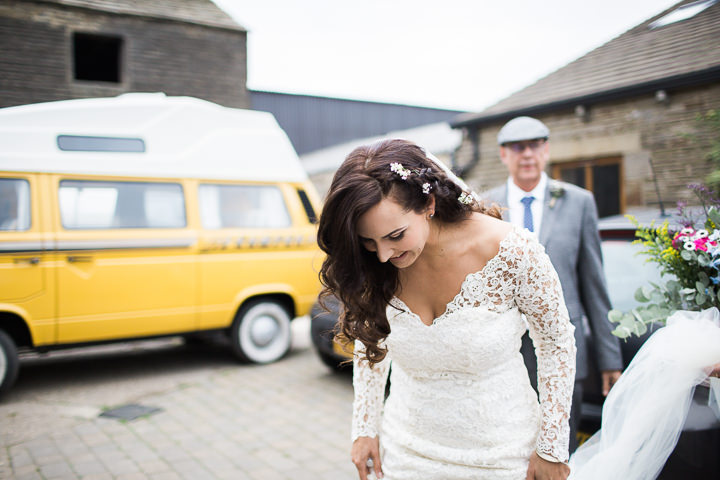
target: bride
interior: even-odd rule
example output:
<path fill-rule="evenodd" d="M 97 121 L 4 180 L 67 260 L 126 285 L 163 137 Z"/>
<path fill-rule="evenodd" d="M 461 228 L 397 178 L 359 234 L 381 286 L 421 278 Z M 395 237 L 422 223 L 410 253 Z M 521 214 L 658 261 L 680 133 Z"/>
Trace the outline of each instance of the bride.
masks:
<path fill-rule="evenodd" d="M 327 255 L 320 274 L 326 289 L 339 297 L 346 308 L 339 325 L 346 340 L 356 340 L 352 457 L 361 479 L 367 479 L 369 461 L 378 479 L 565 479 L 568 475 L 568 421 L 575 369 L 574 337 L 558 278 L 543 248 L 531 233 L 499 220 L 499 212 L 482 206 L 467 188 L 451 177 L 419 147 L 404 140 L 389 140 L 353 150 L 335 175 L 321 215 L 317 242 Z M 528 327 L 537 352 L 540 402 L 531 385 L 520 352 L 521 337 Z M 386 378 L 390 369 L 391 392 L 383 403 Z"/>
<path fill-rule="evenodd" d="M 340 298 L 346 308 L 340 320 L 340 336 L 355 343 L 352 459 L 362 480 L 371 473 L 389 480 L 416 479 L 567 479 L 584 480 L 596 478 L 655 478 L 676 442 L 693 388 L 708 372 L 703 367 L 720 361 L 720 329 L 711 322 L 699 329 L 679 327 L 687 337 L 680 367 L 668 344 L 681 335 L 671 330 L 685 321 L 669 321 L 668 335 L 653 335 L 606 400 L 602 430 L 575 453 L 568 468 L 568 424 L 575 366 L 574 339 L 558 278 L 545 252 L 532 234 L 499 220 L 499 211 L 485 207 L 465 185 L 421 148 L 405 140 L 387 140 L 353 150 L 334 176 L 319 222 L 318 243 L 327 255 L 320 273 L 326 291 Z M 530 384 L 520 351 L 520 337 L 528 328 L 538 356 L 539 400 Z M 391 376 L 391 392 L 385 401 L 387 373 Z"/>

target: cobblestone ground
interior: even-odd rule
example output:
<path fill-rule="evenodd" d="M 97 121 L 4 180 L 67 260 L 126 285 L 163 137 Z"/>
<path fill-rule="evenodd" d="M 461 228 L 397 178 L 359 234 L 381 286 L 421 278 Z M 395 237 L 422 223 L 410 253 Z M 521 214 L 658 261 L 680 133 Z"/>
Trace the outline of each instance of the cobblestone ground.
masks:
<path fill-rule="evenodd" d="M 87 480 L 194 479 L 352 479 L 357 477 L 349 458 L 352 388 L 349 374 L 334 374 L 319 361 L 308 340 L 307 318 L 295 324 L 293 349 L 286 358 L 272 365 L 261 366 L 236 364 L 225 349 L 207 345 L 186 346 L 180 341 L 120 347 L 130 351 L 60 354 L 46 358 L 24 360 L 17 386 L 0 402 L 0 479 L 82 479 Z M 159 408 L 163 411 L 130 421 L 99 417 L 101 411 L 130 403 Z"/>

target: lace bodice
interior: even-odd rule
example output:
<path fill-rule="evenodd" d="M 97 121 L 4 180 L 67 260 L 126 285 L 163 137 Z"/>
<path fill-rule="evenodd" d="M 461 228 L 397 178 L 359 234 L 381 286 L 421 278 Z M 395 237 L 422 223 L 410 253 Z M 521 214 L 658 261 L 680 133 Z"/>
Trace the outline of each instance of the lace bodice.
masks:
<path fill-rule="evenodd" d="M 542 247 L 531 233 L 514 227 L 501 242 L 498 253 L 479 271 L 467 275 L 458 294 L 447 306 L 446 311 L 427 326 L 398 298 L 393 299 L 386 310 L 392 333 L 384 340 L 389 352 L 386 358 L 372 368 L 363 359 L 363 345 L 357 341 L 353 380 L 355 393 L 352 437 L 379 435 L 403 441 L 413 451 L 423 451 L 424 456 L 437 456 L 443 462 L 476 464 L 519 453 L 506 451 L 518 432 L 527 429 L 537 451 L 563 461 L 568 459 L 568 425 L 575 369 L 574 329 L 569 321 L 558 277 Z M 520 339 L 527 327 L 530 332 L 538 359 L 538 383 L 540 407 L 531 388 L 520 352 Z M 384 394 L 387 375 L 392 362 L 391 393 L 383 420 Z M 478 445 L 479 452 L 468 450 L 468 445 Z"/>

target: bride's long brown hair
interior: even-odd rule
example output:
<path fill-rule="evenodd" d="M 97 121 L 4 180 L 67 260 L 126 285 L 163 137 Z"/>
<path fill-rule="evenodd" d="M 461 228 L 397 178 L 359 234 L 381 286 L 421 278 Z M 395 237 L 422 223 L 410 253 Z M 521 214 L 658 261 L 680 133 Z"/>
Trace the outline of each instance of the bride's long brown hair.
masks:
<path fill-rule="evenodd" d="M 325 201 L 319 223 L 318 244 L 327 255 L 320 270 L 320 279 L 324 287 L 321 297 L 334 294 L 343 304 L 339 321 L 338 336 L 341 342 L 360 340 L 365 347 L 366 358 L 372 365 L 382 360 L 388 351 L 378 344 L 390 334 L 390 327 L 385 310 L 398 288 L 398 270 L 390 262 L 380 263 L 376 254 L 365 249 L 360 242 L 357 230 L 357 222 L 361 216 L 384 199 L 390 197 L 409 211 L 421 213 L 427 209 L 432 194 L 435 199 L 434 221 L 453 223 L 465 220 L 474 212 L 485 213 L 500 218 L 497 207 L 487 208 L 473 200 L 465 203 L 458 200 L 464 191 L 446 175 L 444 171 L 428 158 L 422 148 L 408 141 L 395 139 L 356 148 L 347 157 L 335 174 Z M 411 172 L 405 178 L 391 169 L 392 163 L 398 163 Z M 430 187 L 429 195 L 425 193 L 428 183 Z"/>

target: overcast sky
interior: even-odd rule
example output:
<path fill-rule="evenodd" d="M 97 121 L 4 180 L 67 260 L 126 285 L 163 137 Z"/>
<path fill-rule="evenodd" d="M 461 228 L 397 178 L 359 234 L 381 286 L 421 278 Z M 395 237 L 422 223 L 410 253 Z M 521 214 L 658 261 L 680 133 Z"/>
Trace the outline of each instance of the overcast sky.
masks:
<path fill-rule="evenodd" d="M 248 87 L 252 89 L 475 111 L 479 111 L 528 85 L 675 4 L 678 0 L 494 0 L 367 0 L 350 2 L 342 0 L 213 0 L 248 30 Z"/>

